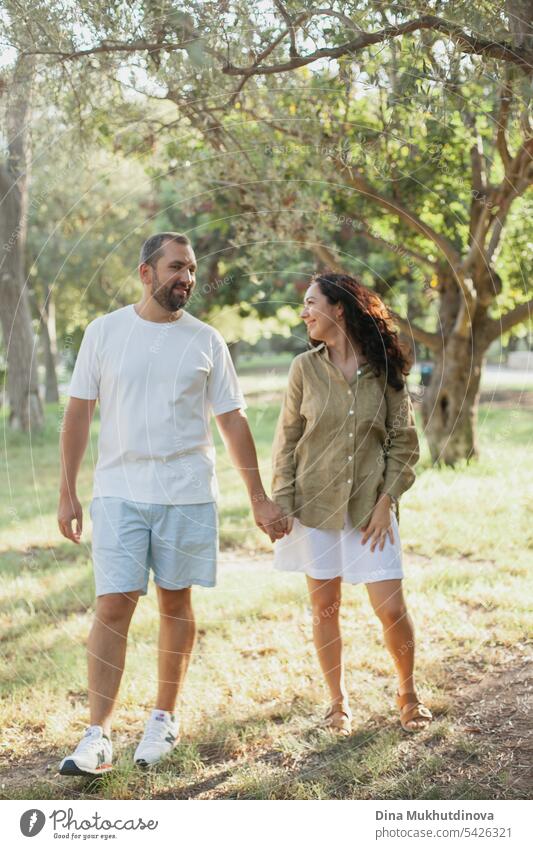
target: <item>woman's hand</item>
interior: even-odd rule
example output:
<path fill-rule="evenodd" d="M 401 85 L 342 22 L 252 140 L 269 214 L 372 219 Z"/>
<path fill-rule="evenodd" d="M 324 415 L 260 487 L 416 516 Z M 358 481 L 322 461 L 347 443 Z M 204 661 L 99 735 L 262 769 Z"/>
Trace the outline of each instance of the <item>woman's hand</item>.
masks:
<path fill-rule="evenodd" d="M 363 536 L 361 542 L 363 546 L 371 538 L 370 549 L 373 553 L 377 544 L 382 552 L 388 535 L 392 544 L 394 541 L 394 536 L 391 521 L 391 501 L 390 496 L 385 494 L 379 498 L 374 508 L 369 522 L 362 528 Z"/>
<path fill-rule="evenodd" d="M 286 533 L 286 524 L 287 520 L 281 508 L 267 496 L 263 491 L 259 493 L 252 495 L 252 507 L 255 523 L 264 533 L 268 535 L 272 542 L 282 538 Z"/>

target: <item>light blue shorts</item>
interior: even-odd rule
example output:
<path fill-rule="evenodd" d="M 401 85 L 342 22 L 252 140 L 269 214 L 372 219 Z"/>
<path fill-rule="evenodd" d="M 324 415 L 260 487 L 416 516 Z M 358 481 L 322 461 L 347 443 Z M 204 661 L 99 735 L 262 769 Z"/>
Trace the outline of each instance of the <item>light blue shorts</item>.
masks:
<path fill-rule="evenodd" d="M 93 526 L 92 548 L 96 595 L 140 591 L 142 595 L 147 592 L 150 567 L 154 572 L 155 583 L 164 589 L 179 590 L 194 584 L 209 587 L 215 586 L 218 548 L 218 517 L 215 502 L 184 505 L 165 505 L 135 502 L 113 497 L 99 497 L 93 499 L 90 510 Z"/>

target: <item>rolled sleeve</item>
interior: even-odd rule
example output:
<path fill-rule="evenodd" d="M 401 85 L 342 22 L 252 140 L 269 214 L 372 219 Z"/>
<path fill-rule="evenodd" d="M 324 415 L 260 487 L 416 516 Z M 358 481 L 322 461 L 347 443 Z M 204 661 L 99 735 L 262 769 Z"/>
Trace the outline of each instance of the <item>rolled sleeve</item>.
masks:
<path fill-rule="evenodd" d="M 398 498 L 411 487 L 416 478 L 415 467 L 420 455 L 413 406 L 406 386 L 399 391 L 388 385 L 386 391 L 387 409 L 386 426 L 387 430 L 385 474 L 381 491 L 394 497 Z"/>
<path fill-rule="evenodd" d="M 215 416 L 223 414 L 238 409 L 246 409 L 247 405 L 243 395 L 229 350 L 224 340 L 218 334 L 213 338 L 212 365 L 207 384 L 207 397 Z"/>
<path fill-rule="evenodd" d="M 296 469 L 294 455 L 296 446 L 303 433 L 304 423 L 300 412 L 302 396 L 302 374 L 299 362 L 295 359 L 291 366 L 288 377 L 288 383 L 274 437 L 273 458 L 272 499 L 283 509 L 288 513 L 294 512 L 295 478 Z"/>
<path fill-rule="evenodd" d="M 99 398 L 101 373 L 99 349 L 99 335 L 100 321 L 97 319 L 89 324 L 86 328 L 76 360 L 68 391 L 69 396 L 86 400 L 95 400 Z"/>

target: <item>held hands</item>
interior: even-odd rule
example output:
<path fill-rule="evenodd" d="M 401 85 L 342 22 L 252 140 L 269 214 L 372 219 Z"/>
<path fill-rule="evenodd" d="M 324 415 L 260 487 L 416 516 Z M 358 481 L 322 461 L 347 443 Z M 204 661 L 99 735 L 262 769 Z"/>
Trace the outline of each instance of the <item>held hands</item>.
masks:
<path fill-rule="evenodd" d="M 368 540 L 371 539 L 370 548 L 371 552 L 374 552 L 376 545 L 379 545 L 379 550 L 382 551 L 388 536 L 393 544 L 394 538 L 391 522 L 391 500 L 389 496 L 385 494 L 380 497 L 374 508 L 369 522 L 362 528 L 363 534 L 361 544 L 365 545 Z"/>
<path fill-rule="evenodd" d="M 61 492 L 60 494 L 57 517 L 60 531 L 64 537 L 71 540 L 76 544 L 80 543 L 83 521 L 83 512 L 82 507 L 75 493 Z M 72 524 L 75 519 L 76 523 L 76 530 L 73 529 Z"/>
<path fill-rule="evenodd" d="M 254 517 L 256 524 L 270 539 L 273 542 L 289 533 L 292 528 L 292 518 L 285 517 L 280 507 L 276 504 L 264 493 L 260 493 L 252 495 L 252 508 Z"/>

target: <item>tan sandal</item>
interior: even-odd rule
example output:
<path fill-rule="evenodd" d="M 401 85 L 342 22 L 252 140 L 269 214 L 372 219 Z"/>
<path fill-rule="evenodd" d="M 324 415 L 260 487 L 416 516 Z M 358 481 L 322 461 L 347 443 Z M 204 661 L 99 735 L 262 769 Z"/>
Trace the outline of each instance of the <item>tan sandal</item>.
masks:
<path fill-rule="evenodd" d="M 352 729 L 352 714 L 350 709 L 343 701 L 330 706 L 323 720 L 322 726 L 341 736 L 350 736 Z"/>
<path fill-rule="evenodd" d="M 411 733 L 415 733 L 426 728 L 433 718 L 431 711 L 420 701 L 414 692 L 401 694 L 397 693 L 396 698 L 397 705 L 400 711 L 400 720 L 402 728 L 406 731 Z M 418 724 L 413 727 L 408 724 L 414 720 L 422 720 L 424 724 Z"/>

